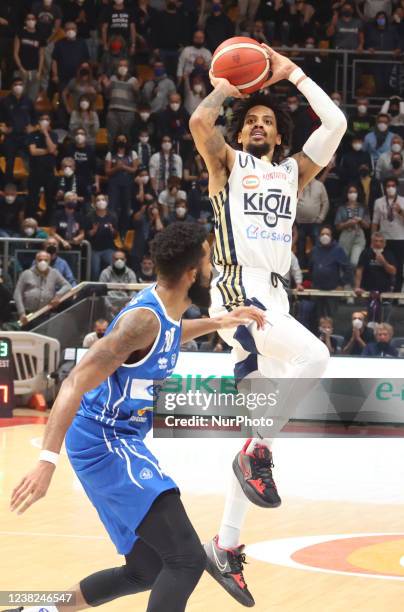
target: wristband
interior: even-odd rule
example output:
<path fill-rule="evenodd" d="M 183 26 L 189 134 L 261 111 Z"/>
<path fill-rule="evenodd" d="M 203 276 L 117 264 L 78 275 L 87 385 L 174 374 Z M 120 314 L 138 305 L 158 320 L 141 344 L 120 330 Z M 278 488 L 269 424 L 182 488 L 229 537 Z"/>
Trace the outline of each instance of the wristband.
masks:
<path fill-rule="evenodd" d="M 297 83 L 301 78 L 306 76 L 306 75 L 303 70 L 300 67 L 296 67 L 291 73 L 288 78 L 288 80 L 294 84 L 296 86 Z"/>
<path fill-rule="evenodd" d="M 56 467 L 59 458 L 59 454 L 51 451 L 45 450 L 41 450 L 39 457 L 40 462 L 41 461 L 46 461 L 51 463 L 55 465 Z"/>

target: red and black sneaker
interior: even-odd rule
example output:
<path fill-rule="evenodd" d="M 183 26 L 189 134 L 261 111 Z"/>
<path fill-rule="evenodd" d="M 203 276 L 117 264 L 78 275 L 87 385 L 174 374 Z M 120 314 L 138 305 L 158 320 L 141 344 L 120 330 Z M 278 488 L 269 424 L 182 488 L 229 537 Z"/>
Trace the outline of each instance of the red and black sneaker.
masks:
<path fill-rule="evenodd" d="M 275 508 L 281 505 L 281 499 L 278 494 L 276 485 L 273 478 L 272 471 L 273 464 L 271 451 L 264 445 L 256 444 L 252 453 L 248 453 L 247 450 L 251 440 L 247 440 L 242 450 L 236 456 L 233 462 L 233 470 L 247 498 L 253 503 L 259 506 L 267 508 Z"/>
<path fill-rule="evenodd" d="M 218 546 L 218 536 L 215 536 L 212 540 L 204 545 L 207 556 L 207 564 L 206 568 L 209 574 L 233 597 L 241 604 L 247 607 L 253 607 L 255 602 L 247 587 L 243 574 L 243 564 L 246 563 L 244 552 L 243 554 L 244 544 L 232 549 L 225 549 Z"/>

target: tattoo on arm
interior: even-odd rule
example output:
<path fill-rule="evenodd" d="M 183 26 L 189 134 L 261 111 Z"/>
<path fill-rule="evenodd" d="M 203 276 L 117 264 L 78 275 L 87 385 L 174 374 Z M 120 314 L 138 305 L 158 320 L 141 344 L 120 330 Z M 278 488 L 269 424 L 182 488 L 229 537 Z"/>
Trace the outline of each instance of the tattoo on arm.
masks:
<path fill-rule="evenodd" d="M 214 155 L 219 153 L 224 148 L 226 144 L 222 133 L 217 129 L 215 129 L 212 135 L 208 137 L 205 143 L 206 150 L 209 155 Z"/>
<path fill-rule="evenodd" d="M 215 123 L 219 113 L 221 107 L 226 97 L 222 91 L 214 90 L 199 104 L 198 109 L 204 110 L 204 119 L 213 123 Z"/>

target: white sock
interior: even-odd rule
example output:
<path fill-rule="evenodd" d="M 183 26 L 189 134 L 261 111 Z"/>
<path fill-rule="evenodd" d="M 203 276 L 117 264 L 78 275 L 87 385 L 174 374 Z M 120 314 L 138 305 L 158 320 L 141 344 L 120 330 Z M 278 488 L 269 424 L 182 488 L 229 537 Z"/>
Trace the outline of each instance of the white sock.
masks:
<path fill-rule="evenodd" d="M 218 545 L 223 548 L 234 548 L 238 546 L 239 542 L 240 532 L 250 503 L 243 492 L 238 480 L 233 472 L 232 474 L 227 493 L 225 505 L 219 532 Z"/>
<path fill-rule="evenodd" d="M 246 452 L 250 454 L 253 452 L 255 446 L 258 444 L 266 446 L 271 450 L 273 439 L 271 438 L 261 438 L 263 439 L 257 438 L 252 438 L 249 445 L 248 444 L 247 450 Z"/>
<path fill-rule="evenodd" d="M 44 605 L 42 606 L 24 607 L 22 612 L 58 612 L 58 608 L 54 606 L 48 606 Z"/>

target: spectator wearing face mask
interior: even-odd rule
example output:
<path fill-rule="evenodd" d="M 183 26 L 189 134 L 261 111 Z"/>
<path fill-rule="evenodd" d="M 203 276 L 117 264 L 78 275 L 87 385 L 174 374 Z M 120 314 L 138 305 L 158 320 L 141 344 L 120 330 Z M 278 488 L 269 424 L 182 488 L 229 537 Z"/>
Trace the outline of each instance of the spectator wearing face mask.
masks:
<path fill-rule="evenodd" d="M 259 3 L 258 9 L 255 18 L 264 22 L 264 31 L 268 41 L 279 40 L 282 45 L 289 46 L 290 23 L 289 22 L 290 13 L 289 4 L 286 0 L 276 0 L 278 1 L 264 2 Z"/>
<path fill-rule="evenodd" d="M 89 62 L 84 62 L 78 68 L 76 76 L 72 79 L 69 82 L 62 93 L 62 97 L 66 110 L 70 114 L 75 110 L 89 110 L 90 106 L 93 106 L 100 88 L 98 82 L 94 79 L 91 66 Z M 83 99 L 87 100 L 89 104 L 84 108 L 80 104 Z"/>
<path fill-rule="evenodd" d="M 103 51 L 99 67 L 99 71 L 101 76 L 100 83 L 105 77 L 110 78 L 114 73 L 116 75 L 120 60 L 125 60 L 129 61 L 129 53 L 124 39 L 119 35 L 112 35 L 108 42 L 108 49 Z"/>
<path fill-rule="evenodd" d="M 349 184 L 346 190 L 346 203 L 338 208 L 335 219 L 335 225 L 338 232 L 340 232 L 339 243 L 344 250 L 351 263 L 354 267 L 357 265 L 360 255 L 366 245 L 366 240 L 364 230 L 368 229 L 370 225 L 370 221 L 368 213 L 359 196 L 359 192 L 356 184 Z"/>
<path fill-rule="evenodd" d="M 78 211 L 77 194 L 68 191 L 64 196 L 64 205 L 63 210 L 58 210 L 55 214 L 51 226 L 51 234 L 64 249 L 77 248 L 84 238 L 83 216 Z"/>
<path fill-rule="evenodd" d="M 106 283 L 115 283 L 122 284 L 137 283 L 137 278 L 135 273 L 127 264 L 127 260 L 126 253 L 121 250 L 116 250 L 112 256 L 112 264 L 104 269 L 102 271 L 99 278 L 99 282 Z M 128 291 L 123 289 L 121 290 L 108 291 L 108 298 L 117 299 L 128 299 L 133 295 L 133 291 Z"/>
<path fill-rule="evenodd" d="M 154 74 L 153 79 L 148 80 L 143 84 L 142 95 L 144 99 L 149 105 L 152 112 L 157 113 L 164 110 L 167 107 L 169 95 L 176 92 L 176 87 L 174 82 L 171 78 L 167 76 L 165 65 L 162 61 L 155 61 L 153 66 Z"/>
<path fill-rule="evenodd" d="M 147 130 L 140 130 L 137 142 L 135 142 L 134 149 L 137 154 L 140 166 L 146 166 L 148 167 L 152 153 L 152 147 L 150 143 L 150 137 Z"/>
<path fill-rule="evenodd" d="M 167 188 L 169 177 L 174 176 L 181 178 L 183 169 L 182 158 L 172 151 L 172 141 L 170 136 L 167 135 L 162 137 L 160 151 L 152 155 L 149 165 L 149 169 L 152 187 L 157 194 Z"/>
<path fill-rule="evenodd" d="M 46 205 L 46 212 L 43 219 L 44 223 L 49 222 L 53 212 L 55 192 L 55 173 L 58 148 L 57 144 L 58 142 L 57 134 L 51 128 L 50 115 L 44 114 L 39 117 L 39 124 L 38 128 L 31 132 L 28 138 L 29 162 L 30 172 L 28 182 L 28 193 L 27 216 L 38 216 L 40 189 L 44 188 L 44 193 Z"/>
<path fill-rule="evenodd" d="M 363 148 L 366 151 L 370 154 L 373 163 L 376 164 L 381 154 L 390 151 L 392 142 L 394 135 L 389 129 L 390 119 L 388 115 L 379 113 L 376 120 L 376 124 L 373 130 L 366 135 L 364 139 Z"/>
<path fill-rule="evenodd" d="M 309 268 L 310 268 L 313 288 L 327 290 L 334 290 L 340 288 L 344 285 L 349 285 L 351 281 L 351 267 L 345 252 L 339 244 L 332 238 L 332 228 L 328 226 L 323 226 L 320 231 L 319 238 L 311 253 Z"/>
<path fill-rule="evenodd" d="M 77 282 L 69 265 L 65 259 L 59 256 L 59 245 L 58 241 L 55 236 L 50 236 L 43 244 L 43 251 L 49 253 L 50 257 L 49 266 L 53 269 L 57 270 L 69 284 L 73 287 L 77 285 Z M 31 267 L 35 266 L 36 262 L 34 261 Z"/>
<path fill-rule="evenodd" d="M 14 60 L 18 70 L 18 76 L 22 78 L 26 95 L 35 102 L 39 91 L 44 65 L 44 40 L 37 30 L 36 23 L 36 19 L 34 13 L 28 13 L 26 17 L 24 26 L 16 35 L 14 41 Z"/>
<path fill-rule="evenodd" d="M 138 170 L 135 177 L 134 184 L 134 203 L 132 212 L 137 213 L 142 207 L 147 205 L 153 201 L 156 200 L 157 196 L 151 185 L 148 167 L 143 166 L 139 166 Z"/>
<path fill-rule="evenodd" d="M 386 248 L 386 242 L 384 236 L 379 232 L 372 232 L 370 247 L 364 249 L 359 258 L 358 265 L 355 272 L 355 294 L 360 295 L 365 291 L 382 293 L 391 291 L 394 286 L 394 281 L 397 270 L 396 261 L 394 256 L 390 250 Z"/>
<path fill-rule="evenodd" d="M 404 101 L 400 97 L 395 95 L 388 100 L 384 102 L 380 110 L 381 113 L 385 113 L 389 115 L 391 120 L 390 121 L 390 126 L 404 126 Z"/>
<path fill-rule="evenodd" d="M 156 118 L 156 114 L 151 112 L 150 104 L 144 102 L 140 102 L 135 117 L 131 135 L 131 142 L 139 142 L 141 131 L 144 136 L 146 132 L 149 137 L 147 143 L 151 145 L 152 149 L 152 154 L 155 150 L 155 144 L 157 131 Z"/>
<path fill-rule="evenodd" d="M 108 51 L 108 47 L 109 39 L 114 36 L 120 36 L 126 43 L 130 55 L 134 55 L 136 48 L 136 32 L 135 17 L 133 9 L 129 4 L 126 7 L 124 0 L 113 0 L 109 6 L 105 6 L 100 18 L 101 26 L 101 38 L 104 51 Z"/>
<path fill-rule="evenodd" d="M 179 52 L 180 48 L 185 46 L 191 39 L 192 35 L 191 24 L 184 11 L 179 9 L 175 0 L 166 0 L 165 9 L 156 13 L 151 23 L 150 38 L 152 46 L 159 57 L 164 63 L 167 69 L 167 73 L 173 78 L 175 78 Z"/>
<path fill-rule="evenodd" d="M 397 267 L 397 271 L 395 281 L 395 291 L 400 292 L 402 288 L 403 276 L 404 254 L 404 197 L 399 196 L 397 190 L 397 180 L 393 178 L 387 178 L 383 184 L 385 196 L 376 200 L 372 222 L 372 232 L 380 231 L 386 240 L 386 247 L 394 256 Z"/>
<path fill-rule="evenodd" d="M 361 355 L 368 343 L 373 341 L 374 337 L 373 332 L 367 325 L 366 313 L 361 311 L 352 312 L 352 327 L 345 334 L 343 344 L 342 353 L 347 355 L 356 356 Z"/>
<path fill-rule="evenodd" d="M 5 169 L 5 178 L 6 182 L 13 182 L 13 177 L 15 157 L 19 154 L 26 156 L 26 147 L 30 132 L 33 130 L 36 123 L 36 114 L 32 100 L 24 93 L 24 87 L 22 78 L 18 77 L 13 79 L 11 92 L 1 100 L 0 107 L 0 114 L 1 122 L 6 124 L 0 128 L 0 133 L 5 137 L 2 146 L 6 164 Z"/>
<path fill-rule="evenodd" d="M 90 348 L 96 341 L 100 339 L 104 336 L 109 324 L 106 319 L 97 319 L 94 324 L 94 331 L 87 334 L 84 338 L 82 344 L 83 348 Z"/>
<path fill-rule="evenodd" d="M 164 135 L 169 135 L 174 145 L 176 151 L 182 156 L 186 156 L 192 148 L 192 138 L 189 129 L 189 115 L 182 104 L 182 97 L 177 93 L 172 93 L 169 97 L 169 102 L 166 109 L 157 114 L 157 120 L 158 136 L 159 140 Z"/>
<path fill-rule="evenodd" d="M 219 44 L 220 44 L 225 40 L 234 36 L 235 27 L 233 23 L 224 12 L 222 2 L 218 0 L 215 0 L 211 6 L 211 15 L 207 18 L 205 26 L 206 47 L 213 53 Z"/>
<path fill-rule="evenodd" d="M 43 76 L 41 83 L 41 89 L 45 91 L 48 89 L 50 71 L 51 69 L 52 55 L 55 45 L 55 41 L 62 23 L 62 11 L 58 4 L 52 0 L 40 0 L 32 4 L 32 13 L 36 19 L 36 27 L 38 32 L 45 44 Z"/>
<path fill-rule="evenodd" d="M 116 216 L 118 221 L 118 228 L 122 238 L 123 238 L 129 226 L 129 218 L 133 196 L 133 180 L 139 163 L 136 152 L 132 150 L 125 134 L 119 133 L 116 138 L 112 148 L 107 154 L 105 158 L 105 173 L 108 178 L 108 195 L 110 208 Z"/>
<path fill-rule="evenodd" d="M 39 228 L 38 223 L 34 218 L 27 217 L 23 220 L 21 228 L 21 236 L 28 238 L 35 238 L 46 239 L 49 235 L 41 228 Z"/>
<path fill-rule="evenodd" d="M 75 77 L 78 70 L 81 65 L 89 60 L 89 55 L 88 48 L 84 40 L 77 37 L 77 25 L 73 22 L 67 22 L 64 27 L 66 37 L 56 42 L 52 56 L 51 72 L 53 82 L 61 93 L 71 80 Z"/>
<path fill-rule="evenodd" d="M 89 52 L 91 60 L 95 64 L 98 60 L 98 39 L 93 35 L 97 27 L 96 20 L 96 8 L 94 4 L 91 0 L 72 0 L 69 2 L 63 4 L 63 16 L 64 22 L 74 22 L 77 27 L 77 36 L 86 42 Z"/>
<path fill-rule="evenodd" d="M 205 35 L 203 30 L 196 30 L 193 35 L 193 44 L 189 46 L 185 46 L 181 52 L 179 57 L 177 69 L 177 83 L 180 87 L 184 82 L 185 78 L 191 74 L 195 67 L 195 61 L 197 57 L 202 57 L 207 66 L 209 65 L 213 54 L 204 46 L 205 42 Z"/>
<path fill-rule="evenodd" d="M 106 125 L 108 132 L 110 147 L 115 140 L 117 134 L 125 134 L 128 139 L 133 128 L 134 120 L 134 115 L 136 110 L 139 86 L 138 78 L 129 74 L 129 66 L 127 60 L 120 60 L 116 74 L 109 79 L 104 75 L 102 81 L 106 94 L 109 99 L 108 113 L 106 119 Z"/>
<path fill-rule="evenodd" d="M 191 115 L 197 107 L 207 95 L 207 90 L 203 76 L 198 73 L 194 72 L 189 75 L 184 76 L 184 106 L 188 114 Z"/>
<path fill-rule="evenodd" d="M 97 194 L 95 201 L 95 211 L 89 214 L 84 223 L 85 235 L 86 239 L 90 242 L 92 248 L 91 269 L 91 280 L 97 281 L 102 268 L 111 264 L 112 259 L 112 255 L 115 250 L 114 239 L 118 234 L 116 216 L 108 208 L 107 196 L 103 194 Z"/>
<path fill-rule="evenodd" d="M 20 274 L 14 293 L 14 298 L 20 322 L 24 325 L 27 321 L 27 314 L 34 312 L 45 306 L 49 305 L 55 308 L 60 302 L 60 298 L 71 289 L 71 286 L 57 270 L 50 267 L 51 255 L 45 251 L 39 251 L 36 255 L 35 260 L 35 264 L 31 269 L 25 270 Z"/>
<path fill-rule="evenodd" d="M 392 346 L 391 341 L 393 337 L 394 331 L 393 327 L 387 323 L 380 323 L 376 325 L 375 332 L 375 341 L 367 343 L 367 346 L 363 349 L 362 356 L 367 357 L 392 358 L 396 358 L 399 356 L 396 348 Z"/>
<path fill-rule="evenodd" d="M 209 176 L 207 170 L 202 170 L 197 178 L 193 183 L 187 197 L 189 213 L 200 224 L 206 226 L 207 232 L 211 231 L 213 224 L 213 213 L 209 195 Z"/>
<path fill-rule="evenodd" d="M 99 129 L 100 125 L 98 114 L 94 109 L 94 105 L 93 98 L 88 96 L 86 93 L 80 96 L 78 104 L 78 109 L 71 112 L 69 124 L 69 134 L 70 138 L 73 138 L 75 132 L 80 128 L 85 130 L 88 144 L 95 147 L 97 133 Z"/>
<path fill-rule="evenodd" d="M 319 235 L 321 225 L 323 224 L 329 209 L 329 202 L 328 195 L 323 183 L 315 178 L 309 182 L 300 194 L 297 207 L 296 218 L 299 233 L 298 246 L 298 258 L 301 265 L 305 265 L 306 261 L 305 246 L 307 237 L 311 238 L 313 244 L 315 244 Z"/>
<path fill-rule="evenodd" d="M 392 51 L 395 56 L 400 55 L 400 42 L 399 35 L 395 27 L 389 23 L 387 15 L 384 11 L 379 11 L 373 21 L 367 25 L 365 36 L 365 49 L 373 53 L 377 53 L 377 51 Z M 390 84 L 390 80 L 392 69 L 392 65 L 381 61 L 374 64 L 371 69 L 376 82 L 376 91 L 387 93 L 393 90 Z M 381 56 L 379 59 L 382 60 Z"/>
<path fill-rule="evenodd" d="M 382 154 L 379 158 L 376 165 L 375 174 L 378 180 L 382 181 L 391 176 L 397 178 L 398 180 L 404 176 L 403 147 L 403 143 L 402 138 L 398 135 L 394 133 L 391 143 L 391 151 Z"/>
<path fill-rule="evenodd" d="M 359 52 L 363 50 L 364 42 L 364 30 L 362 21 L 354 16 L 355 10 L 352 2 L 343 2 L 342 6 L 334 12 L 333 18 L 326 32 L 328 37 L 333 37 L 334 49 L 344 49 L 355 50 Z"/>
<path fill-rule="evenodd" d="M 352 136 L 352 140 L 355 138 L 360 138 L 363 140 L 367 133 L 373 129 L 375 122 L 375 118 L 369 111 L 369 102 L 367 98 L 358 98 L 357 101 L 355 110 L 349 114 L 348 123 L 348 128 L 347 133 Z"/>
<path fill-rule="evenodd" d="M 336 354 L 338 346 L 337 341 L 335 337 L 333 337 L 333 319 L 328 316 L 324 316 L 319 318 L 318 336 L 321 342 L 325 344 L 331 355 Z"/>
<path fill-rule="evenodd" d="M 357 180 L 358 186 L 363 193 L 364 200 L 364 204 L 368 210 L 370 217 L 372 217 L 374 208 L 374 203 L 376 199 L 382 196 L 382 192 L 380 183 L 371 172 L 371 164 L 362 164 L 359 166 L 358 171 L 359 179 Z"/>
<path fill-rule="evenodd" d="M 189 213 L 186 199 L 178 199 L 175 204 L 174 210 L 172 214 L 171 214 L 169 218 L 169 222 L 184 222 L 182 221 L 191 222 L 196 222 L 193 218 Z"/>
<path fill-rule="evenodd" d="M 81 203 L 82 199 L 77 194 L 77 178 L 75 172 L 75 163 L 73 158 L 66 157 L 62 159 L 61 166 L 61 172 L 62 176 L 58 177 L 56 194 L 55 198 L 59 209 L 63 205 L 64 199 L 66 193 L 71 193 L 75 194 L 77 202 Z"/>
<path fill-rule="evenodd" d="M 21 237 L 21 225 L 24 219 L 25 205 L 25 199 L 17 194 L 17 189 L 15 184 L 10 183 L 5 186 L 4 195 L 0 195 L 0 237 Z"/>
<path fill-rule="evenodd" d="M 313 130 L 313 123 L 309 113 L 308 109 L 300 106 L 300 101 L 297 95 L 293 94 L 287 96 L 286 102 L 288 113 L 289 111 L 292 122 L 292 134 L 291 145 L 292 153 L 302 150 L 304 144 L 309 137 Z"/>
<path fill-rule="evenodd" d="M 97 167 L 95 147 L 87 142 L 87 134 L 84 128 L 79 127 L 74 132 L 74 141 L 69 144 L 66 148 L 66 157 L 72 158 L 75 163 L 75 172 L 77 180 L 77 193 L 83 200 L 83 202 L 89 202 L 93 186 L 96 192 L 100 191 L 99 176 L 97 173 Z"/>
<path fill-rule="evenodd" d="M 158 202 L 153 202 L 146 208 L 146 225 L 147 233 L 146 242 L 150 242 L 155 236 L 158 232 L 162 231 L 167 224 L 167 219 L 161 214 L 160 209 Z"/>
<path fill-rule="evenodd" d="M 371 167 L 371 159 L 369 154 L 363 150 L 363 138 L 358 135 L 353 135 L 350 149 L 343 153 L 337 168 L 337 173 L 343 183 L 353 182 L 359 180 L 359 167 L 364 166 Z"/>
<path fill-rule="evenodd" d="M 167 188 L 165 189 L 159 194 L 158 199 L 159 205 L 160 203 L 162 213 L 165 218 L 169 218 L 174 213 L 176 204 L 180 200 L 186 200 L 187 196 L 186 192 L 180 189 L 181 185 L 181 179 L 176 176 L 169 176 L 167 183 Z"/>

